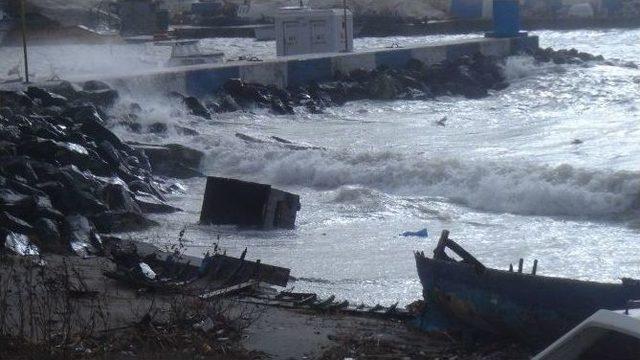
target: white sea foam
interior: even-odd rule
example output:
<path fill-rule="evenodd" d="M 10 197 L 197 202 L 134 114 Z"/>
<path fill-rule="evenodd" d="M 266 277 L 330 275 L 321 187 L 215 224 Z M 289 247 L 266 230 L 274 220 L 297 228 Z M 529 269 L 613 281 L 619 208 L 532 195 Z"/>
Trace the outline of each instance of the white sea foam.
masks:
<path fill-rule="evenodd" d="M 262 151 L 256 148 L 247 150 L 230 147 L 228 143 L 222 148 L 216 148 L 208 155 L 205 167 L 206 171 L 256 178 L 281 185 L 302 186 L 321 189 L 334 189 L 344 186 L 359 186 L 396 194 L 439 197 L 480 210 L 528 215 L 567 216 L 606 218 L 635 210 L 640 189 L 640 174 L 633 172 L 596 171 L 577 168 L 570 165 L 550 166 L 533 165 L 525 163 L 482 161 L 469 161 L 453 158 L 413 158 L 387 152 L 346 154 L 316 150 L 312 151 Z M 359 188 L 348 188 L 336 195 L 336 202 L 360 202 L 370 191 Z"/>

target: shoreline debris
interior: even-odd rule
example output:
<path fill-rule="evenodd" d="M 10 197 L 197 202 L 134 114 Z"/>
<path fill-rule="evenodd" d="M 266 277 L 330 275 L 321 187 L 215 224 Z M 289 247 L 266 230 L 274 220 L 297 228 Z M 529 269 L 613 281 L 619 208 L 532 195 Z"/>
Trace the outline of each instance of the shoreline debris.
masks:
<path fill-rule="evenodd" d="M 596 282 L 543 276 L 510 271 L 505 271 L 487 268 L 457 243 L 448 238 L 449 232 L 444 230 L 432 258 L 427 258 L 423 252 L 415 252 L 417 269 L 423 288 L 426 310 L 419 320 L 419 326 L 424 329 L 447 327 L 469 327 L 481 333 L 517 338 L 535 347 L 548 344 L 599 309 L 624 309 L 629 301 L 640 298 L 640 284 L 639 280 L 623 279 L 621 284 Z M 457 261 L 447 254 L 446 250 L 452 251 L 463 260 Z"/>
<path fill-rule="evenodd" d="M 273 188 L 269 185 L 261 184 L 226 178 L 214 177 L 208 177 L 201 212 L 200 223 L 206 225 L 236 225 L 242 228 L 256 228 L 266 230 L 279 228 L 286 229 L 295 229 L 296 214 L 301 208 L 299 196 L 294 194 Z"/>

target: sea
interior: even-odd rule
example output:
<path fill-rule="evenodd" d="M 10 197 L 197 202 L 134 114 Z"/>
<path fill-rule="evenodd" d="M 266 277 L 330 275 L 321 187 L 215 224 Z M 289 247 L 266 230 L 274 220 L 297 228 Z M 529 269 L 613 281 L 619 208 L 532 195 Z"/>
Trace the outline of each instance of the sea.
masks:
<path fill-rule="evenodd" d="M 414 251 L 432 252 L 442 229 L 487 266 L 505 270 L 522 258 L 527 272 L 538 259 L 538 274 L 616 283 L 622 277 L 640 277 L 640 69 L 606 64 L 568 65 L 536 64 L 528 56 L 509 57 L 502 66 L 511 86 L 479 101 L 447 96 L 427 101 L 359 101 L 327 109 L 324 114 L 312 114 L 298 108 L 295 115 L 276 116 L 263 109 L 215 115 L 210 121 L 188 115 L 185 109 L 155 94 L 121 90 L 121 103 L 110 111 L 115 117 L 125 112 L 131 101 L 142 105 L 141 124 L 161 122 L 189 127 L 201 134 L 196 136 L 179 135 L 170 125 L 167 134 L 137 134 L 116 125 L 113 130 L 126 140 L 150 143 L 179 143 L 205 152 L 201 172 L 270 184 L 302 196 L 296 230 L 256 231 L 197 224 L 206 180 L 199 178 L 182 181 L 184 192 L 170 196 L 170 202 L 184 211 L 169 215 L 153 215 L 161 225 L 143 233 L 122 234 L 166 246 L 178 243 L 180 230 L 186 230 L 182 242 L 188 254 L 201 255 L 217 244 L 233 256 L 248 248 L 247 258 L 292 269 L 289 290 L 330 295 L 356 303 L 405 305 L 423 297 L 415 266 Z M 36 79 L 87 77 L 133 73 L 164 66 L 171 49 L 150 44 L 32 46 L 30 50 L 30 66 Z M 640 30 L 537 31 L 542 46 L 563 49 L 575 48 L 610 59 L 640 63 Z M 202 48 L 222 50 L 229 59 L 254 56 L 264 59 L 275 56 L 275 43 L 245 39 L 202 39 Z M 411 37 L 357 38 L 356 50 L 429 43 L 482 36 L 481 34 Z M 264 139 L 275 136 L 312 147 L 307 150 L 292 150 L 273 143 L 248 143 L 235 136 L 239 133 Z M 19 65 L 21 48 L 0 48 L 0 78 Z M 400 237 L 400 233 L 427 229 L 428 237 Z"/>

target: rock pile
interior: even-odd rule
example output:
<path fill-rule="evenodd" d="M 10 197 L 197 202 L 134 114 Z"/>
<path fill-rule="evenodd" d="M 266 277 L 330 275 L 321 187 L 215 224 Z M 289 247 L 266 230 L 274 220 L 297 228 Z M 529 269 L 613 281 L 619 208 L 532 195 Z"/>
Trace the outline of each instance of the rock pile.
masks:
<path fill-rule="evenodd" d="M 316 83 L 284 89 L 252 83 L 246 83 L 239 79 L 228 79 L 222 89 L 203 105 L 197 99 L 173 93 L 168 96 L 180 99 L 191 114 L 210 119 L 212 114 L 259 108 L 266 108 L 276 115 L 295 114 L 295 107 L 305 107 L 310 113 L 322 113 L 325 108 L 331 106 L 339 106 L 351 101 L 368 99 L 379 100 L 420 100 L 433 99 L 440 96 L 462 96 L 472 99 L 488 97 L 490 90 L 500 91 L 509 86 L 504 75 L 501 59 L 476 53 L 472 56 L 463 56 L 454 61 L 447 60 L 434 65 L 427 65 L 418 60 L 412 59 L 402 69 L 392 69 L 383 67 L 370 71 L 359 69 L 346 74 L 337 73 L 331 81 Z M 539 62 L 562 64 L 581 64 L 594 61 L 604 61 L 603 56 L 596 56 L 574 49 L 557 51 L 549 48 L 536 50 L 529 54 Z"/>
<path fill-rule="evenodd" d="M 473 56 L 463 56 L 454 61 L 447 61 L 429 66 L 417 60 L 410 60 L 404 69 L 393 69 L 382 67 L 371 71 L 365 70 L 355 70 L 348 74 L 337 73 L 332 81 L 282 89 L 277 87 L 243 82 L 239 79 L 229 79 L 223 86 L 222 91 L 206 104 L 210 113 L 230 112 L 258 107 L 270 109 L 272 113 L 280 115 L 293 114 L 295 107 L 305 107 L 312 113 L 321 113 L 325 107 L 345 104 L 346 102 L 366 99 L 383 100 L 405 99 L 410 100 L 424 100 L 446 95 L 461 96 L 469 98 L 481 98 L 489 95 L 489 90 L 501 90 L 508 86 L 497 58 L 485 56 L 479 53 Z M 194 115 L 203 114 L 208 117 L 200 107 L 185 103 Z"/>
<path fill-rule="evenodd" d="M 546 63 L 552 62 L 559 65 L 562 64 L 582 64 L 586 62 L 599 61 L 605 61 L 604 57 L 600 55 L 596 56 L 585 52 L 581 52 L 574 48 L 567 50 L 566 49 L 556 50 L 552 48 L 547 48 L 545 49 L 539 48 L 532 52 L 531 54 L 537 62 Z"/>
<path fill-rule="evenodd" d="M 139 230 L 156 224 L 144 216 L 145 212 L 170 211 L 174 209 L 164 203 L 164 195 L 170 191 L 170 184 L 152 175 L 150 163 L 146 153 L 123 142 L 105 126 L 105 115 L 103 109 L 112 105 L 118 97 L 118 93 L 102 82 L 86 82 L 81 90 L 65 82 L 46 88 L 30 87 L 23 91 L 0 91 L 0 244 L 4 243 L 4 249 L 18 254 L 32 254 L 40 252 L 73 253 L 83 256 L 98 254 L 103 250 L 99 233 L 106 232 Z"/>

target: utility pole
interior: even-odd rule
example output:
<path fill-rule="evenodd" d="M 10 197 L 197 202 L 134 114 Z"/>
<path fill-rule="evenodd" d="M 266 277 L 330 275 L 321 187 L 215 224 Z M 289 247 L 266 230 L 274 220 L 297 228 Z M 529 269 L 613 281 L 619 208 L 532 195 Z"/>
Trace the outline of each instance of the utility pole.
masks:
<path fill-rule="evenodd" d="M 344 35 L 345 47 L 344 51 L 347 52 L 349 51 L 348 42 L 348 35 L 347 30 L 348 32 L 347 19 L 347 0 L 343 0 L 344 18 L 343 24 L 344 30 Z"/>
<path fill-rule="evenodd" d="M 28 58 L 27 46 L 26 33 L 26 19 L 25 0 L 21 0 L 21 11 L 22 33 L 23 51 L 24 57 L 25 79 L 25 83 L 29 83 L 29 79 Z"/>

